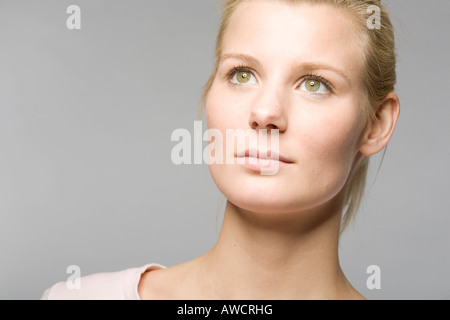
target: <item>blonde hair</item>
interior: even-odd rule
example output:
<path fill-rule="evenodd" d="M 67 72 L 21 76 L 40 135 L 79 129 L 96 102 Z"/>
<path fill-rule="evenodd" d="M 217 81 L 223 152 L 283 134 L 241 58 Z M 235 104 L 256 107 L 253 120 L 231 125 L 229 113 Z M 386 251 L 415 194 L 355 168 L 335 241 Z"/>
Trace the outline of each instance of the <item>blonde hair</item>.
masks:
<path fill-rule="evenodd" d="M 378 106 L 389 93 L 394 91 L 396 80 L 396 60 L 394 30 L 388 12 L 379 0 L 275 0 L 285 2 L 289 4 L 298 4 L 303 3 L 315 5 L 324 4 L 347 10 L 352 16 L 359 35 L 358 39 L 361 43 L 363 64 L 362 84 L 364 88 L 362 106 L 364 113 L 364 122 L 365 126 L 376 118 Z M 364 156 L 349 178 L 344 202 L 347 207 L 342 219 L 341 233 L 347 227 L 354 217 L 360 205 L 364 193 L 369 163 L 369 158 Z M 225 0 L 222 13 L 222 17 L 217 37 L 215 51 L 215 64 L 211 76 L 203 88 L 199 118 L 201 117 L 208 95 L 217 73 L 221 54 L 224 35 L 234 12 L 241 3 L 248 0 Z M 369 28 L 367 22 L 372 13 L 369 9 L 372 5 L 380 9 L 380 23 L 379 28 Z"/>

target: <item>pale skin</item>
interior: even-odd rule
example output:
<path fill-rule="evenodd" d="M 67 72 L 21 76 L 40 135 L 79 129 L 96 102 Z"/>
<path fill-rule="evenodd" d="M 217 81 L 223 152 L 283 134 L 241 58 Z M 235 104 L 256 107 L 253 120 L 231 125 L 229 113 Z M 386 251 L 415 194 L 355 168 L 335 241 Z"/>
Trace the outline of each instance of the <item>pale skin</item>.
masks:
<path fill-rule="evenodd" d="M 347 280 L 339 264 L 338 251 L 339 233 L 345 188 L 349 176 L 363 156 L 371 156 L 381 151 L 388 143 L 394 131 L 400 110 L 399 98 L 391 92 L 378 107 L 377 119 L 363 127 L 360 103 L 362 63 L 358 58 L 361 48 L 355 40 L 355 28 L 348 20 L 348 13 L 329 6 L 307 5 L 291 5 L 275 1 L 247 1 L 239 6 L 233 16 L 224 38 L 221 61 L 206 103 L 206 115 L 209 128 L 216 128 L 223 132 L 227 129 L 279 129 L 279 153 L 292 162 L 273 176 L 263 176 L 237 164 L 228 165 L 210 164 L 210 172 L 219 189 L 227 199 L 222 228 L 216 245 L 204 255 L 182 264 L 145 273 L 138 284 L 141 299 L 365 299 Z M 327 88 L 325 83 L 310 75 L 318 75 L 333 87 Z M 230 75 L 229 70 L 236 67 L 246 67 Z"/>

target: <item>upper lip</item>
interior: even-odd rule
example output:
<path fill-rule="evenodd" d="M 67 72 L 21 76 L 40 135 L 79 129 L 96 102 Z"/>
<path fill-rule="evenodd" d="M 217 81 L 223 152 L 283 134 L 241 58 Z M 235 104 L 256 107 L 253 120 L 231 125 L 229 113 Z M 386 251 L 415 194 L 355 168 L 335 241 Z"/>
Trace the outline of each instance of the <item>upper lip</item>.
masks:
<path fill-rule="evenodd" d="M 248 149 L 244 152 L 237 153 L 236 157 L 250 157 L 250 155 L 261 159 L 270 159 L 277 160 L 281 162 L 290 163 L 295 162 L 283 156 L 278 153 L 271 150 L 267 150 L 266 152 L 261 152 L 260 150 L 254 149 Z"/>

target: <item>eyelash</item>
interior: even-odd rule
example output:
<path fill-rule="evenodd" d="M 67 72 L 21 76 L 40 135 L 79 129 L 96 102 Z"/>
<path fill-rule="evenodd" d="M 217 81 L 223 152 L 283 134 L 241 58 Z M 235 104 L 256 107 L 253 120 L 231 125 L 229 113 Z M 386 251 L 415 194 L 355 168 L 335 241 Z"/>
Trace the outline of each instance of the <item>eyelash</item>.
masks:
<path fill-rule="evenodd" d="M 322 83 L 330 92 L 334 92 L 334 88 L 332 84 L 326 79 L 324 77 L 317 74 L 311 74 L 311 73 L 302 77 L 302 84 L 305 80 L 309 79 L 318 81 Z M 240 66 L 233 67 L 227 72 L 226 73 L 226 78 L 228 81 L 232 79 L 235 74 L 239 72 L 246 72 L 251 73 L 254 77 L 252 70 L 247 67 L 243 65 L 238 65 Z M 314 93 L 312 94 L 316 94 L 318 93 Z"/>
<path fill-rule="evenodd" d="M 302 84 L 305 80 L 310 79 L 315 80 L 320 82 L 331 92 L 335 91 L 333 86 L 328 80 L 323 77 L 319 75 L 311 74 L 306 74 L 302 79 Z"/>
<path fill-rule="evenodd" d="M 227 80 L 231 80 L 234 75 L 239 72 L 247 72 L 252 74 L 253 76 L 253 72 L 248 68 L 242 65 L 238 65 L 240 66 L 232 67 L 226 74 L 226 78 Z"/>

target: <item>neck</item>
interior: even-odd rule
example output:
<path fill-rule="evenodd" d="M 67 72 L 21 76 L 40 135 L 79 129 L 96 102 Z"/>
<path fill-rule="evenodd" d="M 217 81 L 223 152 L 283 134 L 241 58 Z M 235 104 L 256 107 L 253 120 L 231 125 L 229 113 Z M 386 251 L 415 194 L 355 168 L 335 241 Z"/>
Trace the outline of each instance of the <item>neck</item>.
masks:
<path fill-rule="evenodd" d="M 339 264 L 338 251 L 339 230 L 342 206 L 329 203 L 323 208 L 305 212 L 286 214 L 281 217 L 273 214 L 264 216 L 244 210 L 227 201 L 220 237 L 215 246 L 200 259 L 204 262 L 204 274 L 209 280 L 211 289 L 218 298 L 223 299 L 336 299 L 354 291 L 343 274 Z"/>

